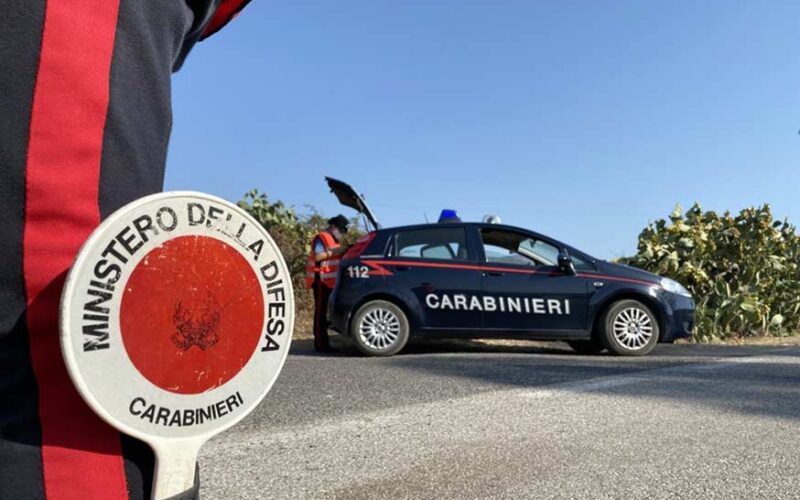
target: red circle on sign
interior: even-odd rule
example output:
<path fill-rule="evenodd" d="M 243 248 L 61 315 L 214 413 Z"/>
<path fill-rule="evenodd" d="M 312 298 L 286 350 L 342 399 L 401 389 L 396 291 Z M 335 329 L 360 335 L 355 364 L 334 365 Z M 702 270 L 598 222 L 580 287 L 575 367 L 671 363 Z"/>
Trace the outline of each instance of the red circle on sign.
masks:
<path fill-rule="evenodd" d="M 138 371 L 152 383 L 164 390 L 181 394 L 197 394 L 219 387 L 239 373 L 254 352 L 260 339 L 264 318 L 263 296 L 257 275 L 247 261 L 236 249 L 217 239 L 205 236 L 183 236 L 168 241 L 148 253 L 131 273 L 121 300 L 120 321 L 121 334 L 127 354 Z"/>

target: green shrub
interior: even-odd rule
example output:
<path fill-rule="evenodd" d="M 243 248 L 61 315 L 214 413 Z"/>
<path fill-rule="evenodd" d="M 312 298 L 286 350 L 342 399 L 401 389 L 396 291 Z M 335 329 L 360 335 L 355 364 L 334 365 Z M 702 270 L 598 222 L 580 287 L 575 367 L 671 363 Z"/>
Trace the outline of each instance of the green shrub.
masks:
<path fill-rule="evenodd" d="M 311 330 L 311 323 L 313 316 L 313 298 L 311 293 L 305 289 L 305 268 L 313 237 L 327 227 L 327 218 L 311 207 L 306 214 L 298 214 L 294 208 L 287 206 L 282 201 L 270 202 L 265 194 L 253 188 L 236 204 L 252 216 L 268 231 L 281 251 L 292 276 L 296 306 L 296 331 L 305 333 Z M 351 218 L 351 229 L 345 237 L 344 245 L 351 244 L 364 233 L 358 229 L 357 218 Z"/>
<path fill-rule="evenodd" d="M 679 204 L 666 221 L 662 219 L 648 225 L 639 236 L 637 256 L 621 260 L 626 263 L 679 281 L 692 292 L 697 302 L 697 319 L 696 338 L 700 340 L 753 335 L 783 335 L 797 331 L 800 325 L 800 240 L 794 226 L 785 221 L 774 221 L 769 205 L 746 208 L 735 217 L 729 212 L 719 215 L 712 211 L 704 212 L 697 203 L 684 214 Z"/>

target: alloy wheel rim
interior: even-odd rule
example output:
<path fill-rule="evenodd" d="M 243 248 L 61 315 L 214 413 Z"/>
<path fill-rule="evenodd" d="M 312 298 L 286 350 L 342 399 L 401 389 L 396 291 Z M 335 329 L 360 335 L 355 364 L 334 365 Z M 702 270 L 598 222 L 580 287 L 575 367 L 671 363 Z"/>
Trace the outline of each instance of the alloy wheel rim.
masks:
<path fill-rule="evenodd" d="M 390 310 L 385 308 L 375 308 L 368 311 L 361 320 L 359 326 L 359 335 L 364 344 L 371 349 L 384 350 L 390 347 L 396 342 L 399 337 L 401 328 L 400 320 L 396 314 Z"/>
<path fill-rule="evenodd" d="M 618 343 L 630 350 L 638 350 L 646 346 L 652 337 L 654 332 L 653 321 L 648 313 L 639 308 L 632 307 L 624 309 L 617 314 L 613 322 L 613 330 L 614 336 Z"/>

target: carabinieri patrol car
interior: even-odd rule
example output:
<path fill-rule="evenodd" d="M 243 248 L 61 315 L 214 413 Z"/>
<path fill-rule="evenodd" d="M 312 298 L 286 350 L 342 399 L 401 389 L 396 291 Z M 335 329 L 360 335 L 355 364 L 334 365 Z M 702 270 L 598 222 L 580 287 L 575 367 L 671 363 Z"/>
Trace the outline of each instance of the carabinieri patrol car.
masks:
<path fill-rule="evenodd" d="M 341 260 L 337 284 L 329 303 L 328 315 L 335 331 L 350 339 L 363 354 L 387 357 L 400 351 L 411 337 L 468 338 L 516 338 L 565 341 L 578 352 L 588 354 L 606 350 L 615 355 L 635 356 L 648 354 L 658 342 L 668 342 L 691 335 L 694 323 L 694 302 L 689 292 L 679 283 L 638 269 L 600 260 L 570 246 L 530 230 L 500 224 L 463 222 L 454 217 L 437 223 L 381 229 L 367 205 L 347 184 L 328 178 L 329 185 L 342 203 L 361 212 L 374 229 L 348 250 Z"/>

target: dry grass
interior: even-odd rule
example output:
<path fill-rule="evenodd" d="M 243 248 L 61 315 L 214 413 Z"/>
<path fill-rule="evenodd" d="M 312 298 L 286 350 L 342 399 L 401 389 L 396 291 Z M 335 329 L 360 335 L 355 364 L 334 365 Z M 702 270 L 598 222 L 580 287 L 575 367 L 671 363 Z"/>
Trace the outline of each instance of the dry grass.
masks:
<path fill-rule="evenodd" d="M 302 285 L 295 284 L 295 326 L 293 335 L 293 339 L 308 339 L 313 338 L 312 332 L 313 326 L 314 304 L 313 295 L 311 291 L 307 289 Z"/>
<path fill-rule="evenodd" d="M 754 336 L 731 338 L 706 342 L 702 342 L 711 345 L 753 345 L 757 346 L 761 345 L 766 346 L 795 346 L 800 345 L 800 332 L 790 336 L 783 337 L 765 336 Z M 675 343 L 690 344 L 694 342 L 681 339 Z"/>
<path fill-rule="evenodd" d="M 781 337 L 755 336 L 713 341 L 714 342 L 696 342 L 685 339 L 678 340 L 674 343 L 681 345 L 701 344 L 714 345 L 752 345 L 756 346 L 760 345 L 769 346 L 796 346 L 800 345 L 800 333 L 793 336 Z M 478 339 L 473 342 L 487 345 L 517 347 L 529 347 L 546 346 L 550 342 L 544 341 L 516 340 L 488 339 Z"/>

